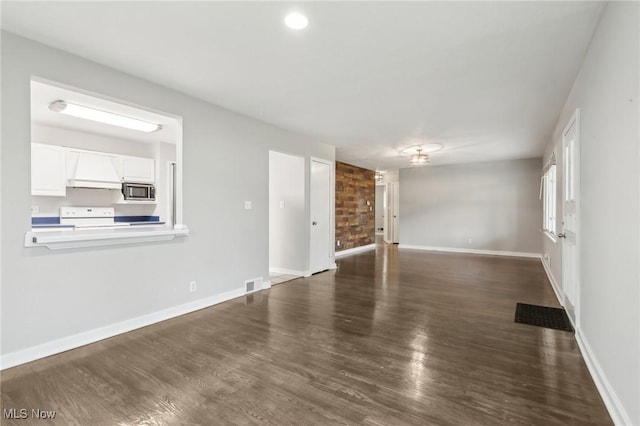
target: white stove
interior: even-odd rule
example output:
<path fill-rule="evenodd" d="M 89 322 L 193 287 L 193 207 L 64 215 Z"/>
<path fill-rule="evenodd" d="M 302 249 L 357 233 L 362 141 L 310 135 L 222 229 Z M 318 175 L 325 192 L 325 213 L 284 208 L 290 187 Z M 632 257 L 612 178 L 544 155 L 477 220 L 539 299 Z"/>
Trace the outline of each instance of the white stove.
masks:
<path fill-rule="evenodd" d="M 128 224 L 116 224 L 115 219 L 115 209 L 112 207 L 60 207 L 60 224 L 65 225 L 73 225 L 77 228 L 88 228 L 113 227 L 128 226 Z"/>

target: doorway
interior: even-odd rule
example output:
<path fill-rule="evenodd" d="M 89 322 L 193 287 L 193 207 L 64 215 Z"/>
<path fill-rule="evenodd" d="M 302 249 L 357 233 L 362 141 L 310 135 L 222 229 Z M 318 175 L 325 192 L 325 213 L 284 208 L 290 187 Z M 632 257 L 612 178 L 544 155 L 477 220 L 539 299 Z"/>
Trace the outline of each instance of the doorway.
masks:
<path fill-rule="evenodd" d="M 297 278 L 305 274 L 307 260 L 306 255 L 306 248 L 302 237 L 306 232 L 305 195 L 305 158 L 274 151 L 269 151 L 269 276 L 272 284 L 277 284 Z"/>
<path fill-rule="evenodd" d="M 579 252 L 579 231 L 580 227 L 579 206 L 580 187 L 579 158 L 579 110 L 576 110 L 563 132 L 562 140 L 563 150 L 563 202 L 562 231 L 559 235 L 562 240 L 562 283 L 564 303 L 566 310 L 574 325 L 578 327 L 579 315 L 580 285 L 579 267 L 580 263 Z"/>
<path fill-rule="evenodd" d="M 375 191 L 375 235 L 382 235 L 384 231 L 385 206 L 386 204 L 386 184 L 376 184 Z"/>
<path fill-rule="evenodd" d="M 332 265 L 333 236 L 334 232 L 332 220 L 333 199 L 334 195 L 333 186 L 333 163 L 325 160 L 311 158 L 310 187 L 310 247 L 309 270 L 311 274 L 323 271 L 329 269 Z"/>

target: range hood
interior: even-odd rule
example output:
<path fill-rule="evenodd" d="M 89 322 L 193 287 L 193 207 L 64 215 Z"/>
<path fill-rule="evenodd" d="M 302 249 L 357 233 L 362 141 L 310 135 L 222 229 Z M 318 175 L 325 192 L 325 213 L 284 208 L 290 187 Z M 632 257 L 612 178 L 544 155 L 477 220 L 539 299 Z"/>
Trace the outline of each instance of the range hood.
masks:
<path fill-rule="evenodd" d="M 120 173 L 118 173 L 120 159 L 117 155 L 113 155 L 97 152 L 70 149 L 67 153 L 67 187 L 74 187 L 112 189 L 121 189 L 121 182 Z"/>

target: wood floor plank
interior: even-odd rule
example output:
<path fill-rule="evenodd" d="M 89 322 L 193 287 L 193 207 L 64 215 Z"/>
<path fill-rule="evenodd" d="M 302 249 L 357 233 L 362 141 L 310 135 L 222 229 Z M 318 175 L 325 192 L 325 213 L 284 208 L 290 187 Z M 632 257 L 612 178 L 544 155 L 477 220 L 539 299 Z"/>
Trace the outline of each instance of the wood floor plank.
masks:
<path fill-rule="evenodd" d="M 338 259 L 338 270 L 289 281 L 271 289 L 31 363 L 5 370 L 0 377 L 2 408 L 56 410 L 57 416 L 45 424 L 64 425 L 293 425 L 330 424 L 353 425 L 608 425 L 612 423 L 591 379 L 572 334 L 513 322 L 516 302 L 558 306 L 539 260 L 407 250 L 380 243 L 375 250 Z M 29 418 L 22 420 L 3 419 L 1 424 L 40 425 L 45 421 Z"/>

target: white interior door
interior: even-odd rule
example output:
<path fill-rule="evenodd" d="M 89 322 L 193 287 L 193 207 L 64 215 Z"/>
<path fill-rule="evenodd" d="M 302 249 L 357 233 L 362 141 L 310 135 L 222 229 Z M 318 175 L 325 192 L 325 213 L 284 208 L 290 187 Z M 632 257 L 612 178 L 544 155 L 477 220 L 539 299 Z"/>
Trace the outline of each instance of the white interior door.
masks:
<path fill-rule="evenodd" d="M 579 171 L 579 111 L 577 110 L 563 132 L 563 212 L 562 231 L 559 235 L 562 239 L 562 285 L 564 296 L 564 303 L 568 314 L 577 326 L 579 315 L 579 303 L 580 287 L 579 266 L 580 262 L 579 253 L 579 196 L 580 192 Z"/>
<path fill-rule="evenodd" d="M 390 191 L 389 184 L 385 184 L 384 189 L 384 197 L 383 208 L 384 212 L 383 223 L 383 241 L 386 243 L 392 243 L 391 224 L 389 218 L 391 217 L 390 202 L 389 203 L 390 197 Z"/>
<path fill-rule="evenodd" d="M 399 243 L 399 182 L 392 182 L 387 184 L 387 208 L 385 236 L 385 242 L 390 243 Z"/>
<path fill-rule="evenodd" d="M 310 216 L 311 220 L 310 239 L 310 272 L 311 274 L 329 269 L 331 265 L 332 235 L 331 212 L 331 204 L 332 195 L 331 186 L 332 182 L 331 163 L 320 160 L 311 159 L 311 165 L 310 188 Z"/>

